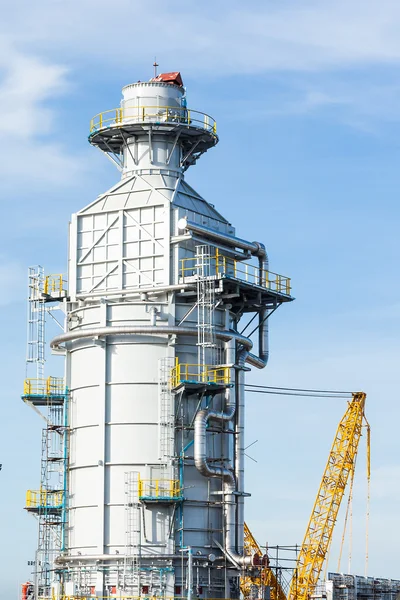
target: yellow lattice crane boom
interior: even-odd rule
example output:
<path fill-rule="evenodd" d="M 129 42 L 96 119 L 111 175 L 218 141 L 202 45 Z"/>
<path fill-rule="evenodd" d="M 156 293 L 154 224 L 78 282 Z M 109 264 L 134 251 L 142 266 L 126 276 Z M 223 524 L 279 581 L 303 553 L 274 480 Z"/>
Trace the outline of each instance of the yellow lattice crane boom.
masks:
<path fill-rule="evenodd" d="M 243 576 L 240 581 L 240 588 L 244 598 L 252 597 L 252 587 L 255 586 L 259 589 L 264 589 L 267 585 L 270 589 L 270 600 L 286 600 L 286 596 L 272 569 L 266 564 L 261 566 L 256 574 Z M 263 553 L 260 547 L 251 532 L 246 523 L 244 525 L 244 542 L 245 554 L 250 555 L 258 554 L 261 557 Z"/>
<path fill-rule="evenodd" d="M 353 394 L 352 400 L 349 404 L 345 414 L 339 424 L 336 433 L 309 522 L 297 561 L 295 572 L 292 578 L 288 596 L 288 600 L 308 600 L 314 591 L 321 573 L 323 565 L 330 547 L 333 531 L 349 477 L 354 467 L 363 425 L 366 394 L 359 392 Z"/>
<path fill-rule="evenodd" d="M 297 560 L 295 570 L 290 585 L 287 600 L 309 600 L 315 590 L 325 560 L 329 552 L 333 531 L 349 477 L 354 470 L 364 419 L 367 425 L 367 456 L 369 472 L 370 441 L 369 428 L 364 413 L 366 394 L 362 392 L 352 393 L 352 399 L 349 403 L 346 411 L 338 426 L 304 538 Z M 271 569 L 266 566 L 255 573 L 241 578 L 241 591 L 244 597 L 248 598 L 251 594 L 252 586 L 262 588 L 269 585 L 271 600 L 286 600 L 285 594 Z M 244 529 L 245 553 L 262 555 L 261 549 L 245 523 Z"/>

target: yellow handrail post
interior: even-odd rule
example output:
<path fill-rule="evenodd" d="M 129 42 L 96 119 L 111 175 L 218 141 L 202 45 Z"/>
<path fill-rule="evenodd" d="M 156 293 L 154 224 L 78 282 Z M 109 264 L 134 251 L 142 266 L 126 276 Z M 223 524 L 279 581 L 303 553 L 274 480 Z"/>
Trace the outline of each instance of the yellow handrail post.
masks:
<path fill-rule="evenodd" d="M 158 497 L 159 497 L 159 480 L 156 480 L 155 491 L 155 496 Z"/>
<path fill-rule="evenodd" d="M 216 136 L 217 129 L 217 125 L 215 120 L 214 123 L 213 128 L 213 132 Z"/>
<path fill-rule="evenodd" d="M 168 123 L 169 119 L 169 114 L 168 107 L 166 107 L 166 120 Z"/>
<path fill-rule="evenodd" d="M 220 249 L 216 248 L 216 273 L 218 276 L 219 272 L 219 250 Z"/>
<path fill-rule="evenodd" d="M 138 484 L 138 495 L 139 497 L 143 496 L 143 482 L 139 477 Z"/>
<path fill-rule="evenodd" d="M 291 282 L 290 278 L 286 278 L 286 294 L 289 295 L 290 295 L 290 280 Z"/>
<path fill-rule="evenodd" d="M 187 113 L 188 117 L 187 115 L 187 122 L 189 126 L 191 122 L 190 114 L 190 110 L 188 110 Z"/>
<path fill-rule="evenodd" d="M 103 113 L 100 113 L 99 116 L 99 127 L 102 128 L 103 120 Z"/>
<path fill-rule="evenodd" d="M 145 107 L 142 107 L 142 121 L 145 121 Z"/>

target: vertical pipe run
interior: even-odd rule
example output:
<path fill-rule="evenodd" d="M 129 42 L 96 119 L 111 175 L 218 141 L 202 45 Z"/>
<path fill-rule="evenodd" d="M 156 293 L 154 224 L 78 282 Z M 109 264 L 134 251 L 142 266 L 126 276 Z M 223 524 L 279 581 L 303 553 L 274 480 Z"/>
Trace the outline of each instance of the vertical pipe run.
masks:
<path fill-rule="evenodd" d="M 246 360 L 248 354 L 247 350 L 241 350 L 238 357 L 237 390 L 237 398 L 233 399 L 230 388 L 225 390 L 225 411 L 214 411 L 207 409 L 200 410 L 196 416 L 194 424 L 194 461 L 197 469 L 204 477 L 221 477 L 223 481 L 223 487 L 225 511 L 225 531 L 224 550 L 229 559 L 238 566 L 252 565 L 253 558 L 249 556 L 243 556 L 243 538 L 244 516 L 243 496 L 238 496 L 238 504 L 236 508 L 236 491 L 243 492 L 244 482 L 244 372 Z M 235 431 L 235 464 L 234 473 L 230 468 L 209 465 L 207 459 L 207 445 L 206 441 L 208 420 L 213 419 L 225 422 L 231 422 L 235 415 L 237 409 Z M 235 548 L 239 547 L 239 551 Z"/>
<path fill-rule="evenodd" d="M 192 600 L 193 590 L 193 551 L 190 545 L 187 549 L 188 557 L 188 570 L 187 583 L 188 587 L 187 594 L 187 600 Z"/>
<path fill-rule="evenodd" d="M 236 423 L 235 438 L 236 442 L 235 463 L 235 473 L 237 481 L 237 491 L 239 494 L 237 497 L 237 537 L 236 535 L 237 551 L 239 554 L 243 554 L 244 538 L 244 496 L 242 495 L 244 491 L 244 457 L 245 409 L 245 366 L 248 353 L 246 350 L 241 350 L 237 361 L 238 367 L 236 379 L 237 379 L 236 392 Z"/>

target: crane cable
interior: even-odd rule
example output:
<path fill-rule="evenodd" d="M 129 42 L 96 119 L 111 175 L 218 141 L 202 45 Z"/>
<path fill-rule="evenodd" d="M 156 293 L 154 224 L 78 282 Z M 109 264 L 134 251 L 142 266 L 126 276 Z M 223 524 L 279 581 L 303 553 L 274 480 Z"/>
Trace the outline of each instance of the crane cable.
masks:
<path fill-rule="evenodd" d="M 370 507 L 370 487 L 371 465 L 371 458 L 370 453 L 371 443 L 371 431 L 370 426 L 367 420 L 364 415 L 367 431 L 367 496 L 366 519 L 366 545 L 365 568 L 365 577 L 367 577 L 368 572 L 369 550 L 369 529 Z"/>
<path fill-rule="evenodd" d="M 245 391 L 249 393 L 256 393 L 277 395 L 306 397 L 325 398 L 349 399 L 353 396 L 351 391 L 324 390 L 301 388 L 296 388 L 282 387 L 258 385 L 245 383 Z"/>
<path fill-rule="evenodd" d="M 248 393 L 256 393 L 277 395 L 324 398 L 346 398 L 353 396 L 353 392 L 332 390 L 323 390 L 300 388 L 294 388 L 245 384 L 245 391 Z M 371 459 L 370 453 L 371 445 L 371 429 L 368 421 L 364 413 L 365 426 L 367 430 L 367 450 L 366 454 L 367 462 L 366 466 L 367 480 L 366 524 L 366 540 L 365 563 L 365 577 L 367 577 L 369 556 L 369 531 L 370 509 L 370 493 Z M 355 468 L 355 463 L 352 469 L 348 502 L 347 506 L 338 562 L 338 570 L 340 573 L 340 567 L 344 542 L 348 519 L 350 515 L 349 560 L 349 572 L 351 572 L 352 532 L 352 519 L 353 513 L 352 509 L 353 491 Z M 328 561 L 326 561 L 326 568 L 327 570 Z"/>
<path fill-rule="evenodd" d="M 349 493 L 344 524 L 341 542 L 337 568 L 338 572 L 340 572 L 343 549 L 346 534 L 348 518 L 352 502 L 353 492 L 353 487 L 355 471 L 355 464 L 354 464 L 351 471 L 350 480 L 350 484 Z"/>
<path fill-rule="evenodd" d="M 335 395 L 339 394 L 343 394 L 351 396 L 353 392 L 349 391 L 327 390 L 312 389 L 304 388 L 294 388 L 288 387 L 270 386 L 251 384 L 246 383 L 246 387 L 265 389 L 274 390 L 294 391 L 305 392 L 323 393 L 335 394 Z"/>

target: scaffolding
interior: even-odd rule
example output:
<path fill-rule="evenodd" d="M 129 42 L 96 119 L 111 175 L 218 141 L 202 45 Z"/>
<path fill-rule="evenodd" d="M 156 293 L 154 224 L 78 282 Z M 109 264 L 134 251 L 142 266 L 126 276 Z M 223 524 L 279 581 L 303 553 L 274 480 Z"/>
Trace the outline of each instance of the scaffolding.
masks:
<path fill-rule="evenodd" d="M 54 559 L 65 549 L 67 517 L 67 478 L 69 447 L 68 408 L 68 390 L 63 379 L 58 377 L 45 377 L 45 346 L 46 314 L 55 307 L 50 304 L 56 302 L 66 295 L 63 278 L 59 276 L 45 276 L 43 266 L 29 267 L 28 276 L 28 331 L 26 369 L 26 376 L 22 398 L 30 406 L 42 417 L 46 424 L 42 431 L 40 480 L 40 488 L 36 491 L 28 490 L 25 509 L 38 520 L 38 546 L 35 559 L 35 598 L 39 599 L 51 596 L 51 590 L 54 574 Z M 29 373 L 34 368 L 35 378 L 28 377 Z"/>

